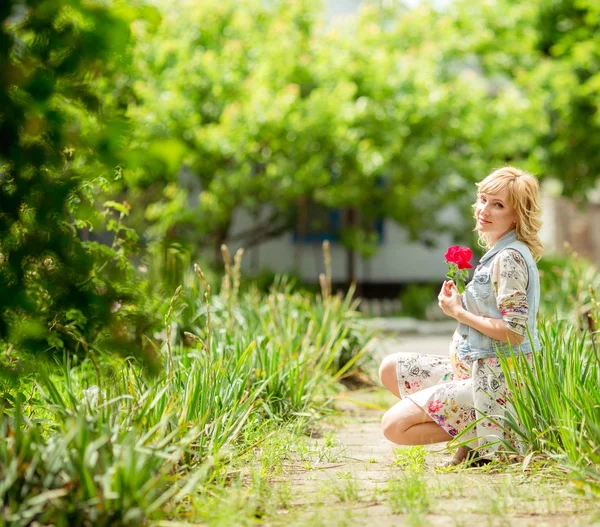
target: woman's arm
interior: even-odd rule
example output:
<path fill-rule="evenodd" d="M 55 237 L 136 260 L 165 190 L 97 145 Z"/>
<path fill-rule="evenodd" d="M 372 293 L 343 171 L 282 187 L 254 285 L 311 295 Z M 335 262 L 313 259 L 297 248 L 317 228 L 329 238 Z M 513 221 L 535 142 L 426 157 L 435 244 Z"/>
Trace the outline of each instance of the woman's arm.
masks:
<path fill-rule="evenodd" d="M 461 298 L 457 288 L 453 282 L 445 282 L 438 298 L 438 304 L 445 314 L 455 319 L 460 322 L 469 326 L 489 337 L 502 342 L 508 342 L 512 345 L 520 345 L 524 339 L 524 336 L 512 331 L 507 325 L 503 319 L 488 318 L 473 314 L 467 311 L 462 305 Z"/>
<path fill-rule="evenodd" d="M 519 345 L 524 341 L 524 336 L 517 333 L 508 328 L 503 319 L 488 318 L 472 314 L 461 307 L 461 309 L 457 311 L 456 320 L 473 328 L 487 336 L 502 342 L 507 342 L 513 345 Z"/>

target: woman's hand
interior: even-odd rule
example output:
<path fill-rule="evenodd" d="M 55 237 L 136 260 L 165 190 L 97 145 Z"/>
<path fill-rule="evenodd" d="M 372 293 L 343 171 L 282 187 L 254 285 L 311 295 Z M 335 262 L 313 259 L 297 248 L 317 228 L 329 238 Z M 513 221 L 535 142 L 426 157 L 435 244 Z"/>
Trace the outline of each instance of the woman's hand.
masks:
<path fill-rule="evenodd" d="M 459 315 L 464 309 L 462 305 L 461 296 L 455 284 L 451 281 L 445 281 L 438 297 L 438 304 L 444 313 L 449 316 L 458 320 Z"/>
<path fill-rule="evenodd" d="M 438 304 L 445 314 L 455 319 L 459 322 L 473 328 L 491 338 L 503 342 L 508 342 L 512 345 L 520 345 L 524 337 L 512 331 L 506 324 L 502 318 L 490 318 L 473 314 L 465 309 L 462 305 L 461 296 L 455 284 L 451 281 L 445 281 L 438 296 Z"/>

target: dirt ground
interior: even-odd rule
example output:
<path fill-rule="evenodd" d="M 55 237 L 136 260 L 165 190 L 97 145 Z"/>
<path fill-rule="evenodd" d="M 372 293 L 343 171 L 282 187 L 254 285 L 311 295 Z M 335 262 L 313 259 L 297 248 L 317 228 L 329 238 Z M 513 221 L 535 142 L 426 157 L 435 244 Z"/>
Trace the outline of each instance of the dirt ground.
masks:
<path fill-rule="evenodd" d="M 436 469 L 437 464 L 452 457 L 442 444 L 429 447 L 399 448 L 385 439 L 380 431 L 380 420 L 383 413 L 395 400 L 394 396 L 379 388 L 344 393 L 336 402 L 340 414 L 323 424 L 321 437 L 315 440 L 315 452 L 322 452 L 307 463 L 296 463 L 286 467 L 284 475 L 272 482 L 274 486 L 285 485 L 288 490 L 287 502 L 267 524 L 388 527 L 402 525 L 458 526 L 475 525 L 498 526 L 600 526 L 600 504 L 597 499 L 577 494 L 572 484 L 557 476 L 556 471 L 534 460 L 524 469 L 523 463 L 472 468 Z M 434 354 L 446 354 L 448 337 L 414 336 L 382 340 L 375 351 L 379 358 L 388 353 L 399 351 L 419 351 Z"/>

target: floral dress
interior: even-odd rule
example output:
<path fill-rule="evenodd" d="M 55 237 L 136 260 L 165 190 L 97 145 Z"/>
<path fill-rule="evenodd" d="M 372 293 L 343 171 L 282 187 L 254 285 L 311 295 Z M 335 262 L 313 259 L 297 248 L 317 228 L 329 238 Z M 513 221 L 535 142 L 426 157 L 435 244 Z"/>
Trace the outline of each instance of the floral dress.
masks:
<path fill-rule="evenodd" d="M 489 455 L 496 451 L 500 445 L 499 441 L 504 440 L 518 450 L 519 446 L 514 435 L 503 433 L 502 421 L 506 408 L 507 383 L 498 357 L 489 357 L 467 363 L 459 359 L 457 347 L 458 340 L 456 332 L 451 342 L 449 357 L 425 355 L 414 353 L 399 353 L 397 359 L 397 376 L 401 398 L 407 397 L 427 412 L 429 416 L 453 437 L 464 431 L 459 441 L 469 441 L 468 446 L 478 449 L 480 455 Z M 507 326 L 516 333 L 526 336 L 528 311 L 526 288 L 528 277 L 527 265 L 518 251 L 507 249 L 499 252 L 492 265 L 492 284 L 498 307 Z M 532 353 L 515 358 L 532 362 Z M 480 419 L 485 415 L 492 417 L 498 424 L 489 419 Z M 479 419 L 477 425 L 468 428 Z"/>

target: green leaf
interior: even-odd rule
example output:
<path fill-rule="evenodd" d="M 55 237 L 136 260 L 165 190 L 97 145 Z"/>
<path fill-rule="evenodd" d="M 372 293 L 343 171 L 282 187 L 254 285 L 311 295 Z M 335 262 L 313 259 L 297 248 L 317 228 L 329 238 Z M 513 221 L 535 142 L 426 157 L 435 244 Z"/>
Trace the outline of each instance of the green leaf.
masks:
<path fill-rule="evenodd" d="M 107 201 L 102 205 L 106 208 L 115 210 L 124 216 L 127 216 L 129 213 L 129 209 L 125 204 L 114 201 Z"/>

